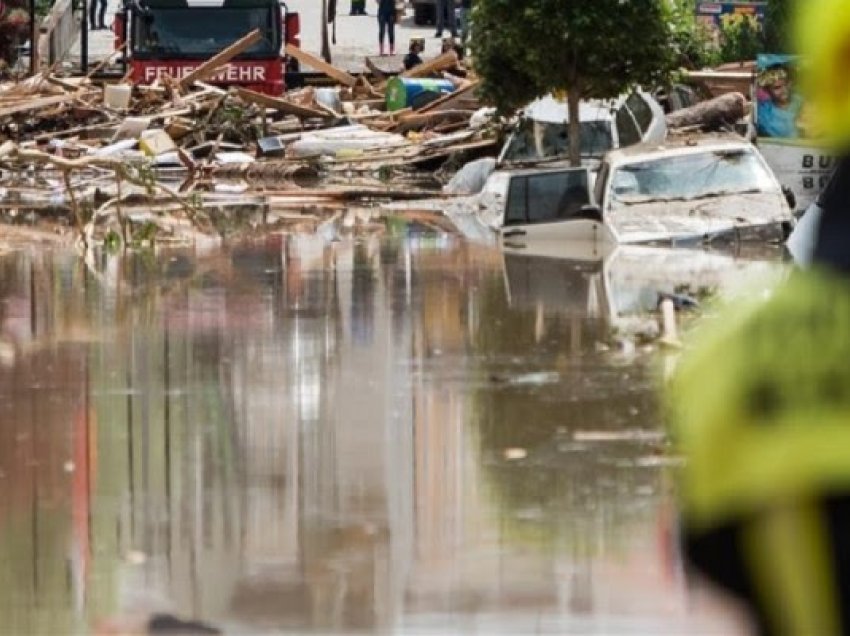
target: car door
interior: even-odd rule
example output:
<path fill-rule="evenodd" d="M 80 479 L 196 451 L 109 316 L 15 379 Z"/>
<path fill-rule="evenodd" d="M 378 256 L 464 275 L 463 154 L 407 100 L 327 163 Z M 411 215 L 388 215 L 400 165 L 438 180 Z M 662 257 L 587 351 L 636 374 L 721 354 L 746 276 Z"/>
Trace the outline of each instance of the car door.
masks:
<path fill-rule="evenodd" d="M 588 168 L 568 168 L 570 169 L 526 172 L 518 173 L 510 178 L 501 233 L 503 239 L 515 242 L 529 240 L 560 240 L 579 241 L 598 240 L 603 227 L 600 216 L 589 213 L 589 206 L 594 205 Z"/>

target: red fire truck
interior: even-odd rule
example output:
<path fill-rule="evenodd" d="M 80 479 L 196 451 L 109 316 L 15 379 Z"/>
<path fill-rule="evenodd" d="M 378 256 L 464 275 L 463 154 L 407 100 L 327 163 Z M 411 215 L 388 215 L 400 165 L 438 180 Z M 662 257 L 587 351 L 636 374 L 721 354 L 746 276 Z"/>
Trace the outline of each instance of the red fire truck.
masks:
<path fill-rule="evenodd" d="M 209 82 L 222 85 L 238 85 L 271 95 L 280 95 L 285 87 L 286 72 L 298 72 L 297 60 L 289 60 L 281 53 L 285 43 L 300 46 L 300 22 L 298 13 L 291 12 L 277 0 L 125 0 L 124 8 L 117 14 L 113 25 L 116 49 L 127 43 L 125 54 L 133 82 L 146 84 L 165 74 L 180 79 L 206 60 L 254 29 L 260 29 L 264 38 L 228 63 Z"/>

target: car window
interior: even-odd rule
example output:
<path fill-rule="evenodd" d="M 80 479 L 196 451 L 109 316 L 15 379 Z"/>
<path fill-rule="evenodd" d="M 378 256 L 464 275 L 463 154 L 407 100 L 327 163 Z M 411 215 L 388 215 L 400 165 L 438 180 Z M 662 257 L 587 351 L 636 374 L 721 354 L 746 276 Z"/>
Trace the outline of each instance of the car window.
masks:
<path fill-rule="evenodd" d="M 525 223 L 527 218 L 526 212 L 527 204 L 527 179 L 523 177 L 519 178 L 513 177 L 510 182 L 505 217 L 505 225 Z"/>
<path fill-rule="evenodd" d="M 577 214 L 582 208 L 591 201 L 590 197 L 587 171 L 582 169 L 518 176 L 512 177 L 505 214 L 505 225 L 511 225 L 527 223 L 540 223 L 568 219 Z"/>
<path fill-rule="evenodd" d="M 624 104 L 616 113 L 616 123 L 619 140 L 619 146 L 623 147 L 635 144 L 641 142 L 641 135 L 632 116 Z"/>
<path fill-rule="evenodd" d="M 751 150 L 739 149 L 709 151 L 671 157 L 669 156 L 622 165 L 612 172 L 606 194 L 611 198 L 607 203 L 609 208 L 614 205 L 631 205 L 662 200 L 686 200 L 744 192 L 769 190 L 775 186 L 768 171 Z"/>
<path fill-rule="evenodd" d="M 626 101 L 626 105 L 631 112 L 640 129 L 642 134 L 646 133 L 651 125 L 653 116 L 652 111 L 643 97 L 636 93 L 632 93 Z"/>

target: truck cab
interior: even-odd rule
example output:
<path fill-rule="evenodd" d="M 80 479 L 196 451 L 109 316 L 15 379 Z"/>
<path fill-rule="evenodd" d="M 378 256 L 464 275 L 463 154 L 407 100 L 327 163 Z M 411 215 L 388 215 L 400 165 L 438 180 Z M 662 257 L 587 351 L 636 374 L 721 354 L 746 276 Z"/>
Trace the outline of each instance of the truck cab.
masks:
<path fill-rule="evenodd" d="M 182 78 L 205 61 L 251 31 L 259 29 L 263 36 L 261 40 L 229 62 L 209 80 L 213 85 L 237 85 L 271 95 L 279 95 L 285 90 L 285 72 L 298 69 L 288 66 L 282 52 L 285 44 L 299 45 L 300 25 L 298 13 L 291 12 L 276 0 L 125 0 L 124 8 L 116 16 L 114 27 L 116 48 L 126 44 L 125 59 L 129 65 L 131 79 L 135 83 L 148 84 L 166 74 L 176 79 Z"/>

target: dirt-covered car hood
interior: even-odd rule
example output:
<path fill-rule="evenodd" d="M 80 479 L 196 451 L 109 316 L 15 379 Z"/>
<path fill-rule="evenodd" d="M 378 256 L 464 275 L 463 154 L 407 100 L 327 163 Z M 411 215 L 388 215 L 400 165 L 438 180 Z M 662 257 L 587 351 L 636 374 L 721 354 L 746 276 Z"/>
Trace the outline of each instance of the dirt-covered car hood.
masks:
<path fill-rule="evenodd" d="M 783 238 L 783 226 L 793 222 L 793 216 L 781 192 L 755 192 L 740 194 L 727 194 L 691 200 L 676 200 L 656 201 L 626 205 L 618 204 L 615 208 L 606 210 L 605 221 L 615 232 L 619 243 L 636 243 L 692 239 L 702 237 L 710 237 L 734 231 L 743 239 L 768 240 L 775 238 Z"/>

